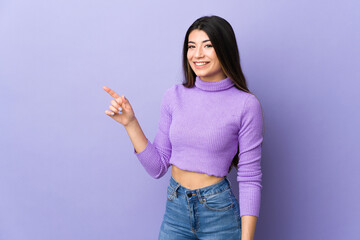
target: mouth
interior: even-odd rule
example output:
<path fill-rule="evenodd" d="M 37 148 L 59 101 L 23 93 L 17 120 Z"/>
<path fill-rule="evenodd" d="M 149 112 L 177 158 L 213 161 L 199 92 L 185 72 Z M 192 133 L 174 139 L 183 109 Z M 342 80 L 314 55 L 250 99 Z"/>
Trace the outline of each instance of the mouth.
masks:
<path fill-rule="evenodd" d="M 193 63 L 197 66 L 202 66 L 207 64 L 210 62 L 195 62 Z"/>
<path fill-rule="evenodd" d="M 195 69 L 199 69 L 206 68 L 209 63 L 210 62 L 193 62 L 195 66 Z"/>

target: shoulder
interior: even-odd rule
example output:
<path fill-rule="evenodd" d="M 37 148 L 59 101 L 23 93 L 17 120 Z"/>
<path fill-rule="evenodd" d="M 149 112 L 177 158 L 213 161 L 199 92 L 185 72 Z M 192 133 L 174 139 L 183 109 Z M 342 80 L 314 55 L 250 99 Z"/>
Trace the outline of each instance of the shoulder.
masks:
<path fill-rule="evenodd" d="M 256 95 L 252 93 L 246 92 L 238 89 L 234 87 L 235 88 L 232 88 L 230 93 L 232 93 L 228 95 L 231 95 L 234 101 L 235 100 L 242 108 L 253 107 L 261 104 L 260 103 L 260 102 Z"/>
<path fill-rule="evenodd" d="M 183 91 L 180 89 L 184 87 L 183 86 L 182 84 L 175 84 L 170 87 L 166 88 L 166 89 L 163 94 L 162 99 L 162 103 L 163 105 L 167 105 L 171 107 L 172 104 L 175 100 L 179 94 L 179 91 Z"/>
<path fill-rule="evenodd" d="M 246 97 L 243 108 L 242 113 L 242 120 L 250 119 L 254 119 L 255 118 L 260 120 L 261 118 L 262 120 L 262 109 L 261 104 L 259 100 L 256 96 L 256 95 L 250 93 L 246 93 Z"/>
<path fill-rule="evenodd" d="M 257 107 L 261 107 L 259 106 L 261 105 L 259 100 L 256 95 L 255 95 L 251 93 L 246 93 L 246 95 L 245 106 L 249 108 Z"/>
<path fill-rule="evenodd" d="M 256 105 L 260 105 L 260 102 L 258 98 L 252 93 L 251 93 L 241 90 L 238 89 L 234 87 L 230 89 L 227 95 L 227 96 L 229 99 L 229 101 L 236 103 L 237 109 L 243 109 L 255 107 Z"/>
<path fill-rule="evenodd" d="M 165 90 L 164 95 L 164 97 L 171 98 L 173 98 L 177 96 L 185 91 L 186 91 L 189 89 L 185 87 L 180 83 L 179 84 L 175 84 Z"/>
<path fill-rule="evenodd" d="M 181 83 L 176 83 L 166 89 L 165 92 L 166 94 L 167 92 L 170 93 L 176 91 L 178 91 L 185 88 Z"/>

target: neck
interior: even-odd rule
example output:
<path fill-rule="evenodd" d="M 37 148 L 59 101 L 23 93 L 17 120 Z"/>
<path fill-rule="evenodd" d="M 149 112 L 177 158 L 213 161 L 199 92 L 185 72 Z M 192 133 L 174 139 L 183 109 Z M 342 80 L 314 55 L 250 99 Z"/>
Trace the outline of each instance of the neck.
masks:
<path fill-rule="evenodd" d="M 228 77 L 223 73 L 225 72 L 220 72 L 216 74 L 210 76 L 200 77 L 201 80 L 209 82 L 215 82 L 220 81 Z"/>
<path fill-rule="evenodd" d="M 224 79 L 217 81 L 206 81 L 202 80 L 199 76 L 196 76 L 195 82 L 195 86 L 200 89 L 206 91 L 222 91 L 230 88 L 234 86 L 234 82 L 228 77 L 225 77 Z"/>

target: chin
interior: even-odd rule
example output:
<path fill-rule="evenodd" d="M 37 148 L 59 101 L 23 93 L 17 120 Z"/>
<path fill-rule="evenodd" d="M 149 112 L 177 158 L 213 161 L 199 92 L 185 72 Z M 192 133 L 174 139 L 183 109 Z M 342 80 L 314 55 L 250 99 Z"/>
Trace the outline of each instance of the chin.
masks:
<path fill-rule="evenodd" d="M 198 77 L 207 77 L 212 76 L 208 74 L 198 73 L 199 74 L 195 73 Z"/>

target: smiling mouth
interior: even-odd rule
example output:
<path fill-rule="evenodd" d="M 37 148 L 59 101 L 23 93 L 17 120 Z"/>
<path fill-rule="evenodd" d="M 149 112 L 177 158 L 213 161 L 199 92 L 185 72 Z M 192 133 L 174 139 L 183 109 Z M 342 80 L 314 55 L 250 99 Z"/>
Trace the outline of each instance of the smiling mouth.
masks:
<path fill-rule="evenodd" d="M 202 66 L 207 64 L 210 62 L 195 62 L 193 63 L 197 66 Z"/>

